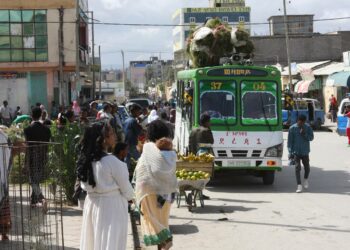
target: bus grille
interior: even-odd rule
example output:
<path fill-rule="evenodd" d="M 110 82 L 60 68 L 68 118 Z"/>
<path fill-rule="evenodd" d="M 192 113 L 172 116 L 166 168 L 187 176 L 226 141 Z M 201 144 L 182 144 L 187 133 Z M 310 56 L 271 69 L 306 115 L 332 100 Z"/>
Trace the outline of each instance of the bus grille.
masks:
<path fill-rule="evenodd" d="M 249 150 L 231 150 L 232 156 L 233 157 L 247 157 L 248 151 Z"/>
<path fill-rule="evenodd" d="M 252 157 L 260 157 L 262 151 L 260 150 L 253 150 Z"/>
<path fill-rule="evenodd" d="M 217 153 L 219 157 L 227 157 L 227 153 L 226 150 L 218 150 Z"/>

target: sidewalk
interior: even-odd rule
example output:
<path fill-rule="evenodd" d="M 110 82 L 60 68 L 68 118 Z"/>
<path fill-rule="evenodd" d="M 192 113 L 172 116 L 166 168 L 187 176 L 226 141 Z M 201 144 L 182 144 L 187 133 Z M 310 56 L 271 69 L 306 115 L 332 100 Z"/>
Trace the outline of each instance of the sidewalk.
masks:
<path fill-rule="evenodd" d="M 79 250 L 80 240 L 80 236 L 82 221 L 82 210 L 81 210 L 77 207 L 66 207 L 62 210 L 64 210 L 63 214 L 64 232 L 64 239 L 65 249 L 68 250 Z M 131 225 L 129 216 L 128 215 L 129 221 L 128 229 L 127 250 L 132 250 L 134 249 L 133 242 L 133 237 Z"/>

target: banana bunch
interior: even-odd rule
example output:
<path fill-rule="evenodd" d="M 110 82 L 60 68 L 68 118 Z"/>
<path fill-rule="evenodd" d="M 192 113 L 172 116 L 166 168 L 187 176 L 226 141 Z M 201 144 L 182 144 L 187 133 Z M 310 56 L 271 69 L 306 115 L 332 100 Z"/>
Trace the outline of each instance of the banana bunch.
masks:
<path fill-rule="evenodd" d="M 212 154 L 206 153 L 201 154 L 197 156 L 192 153 L 188 154 L 190 155 L 185 156 L 178 153 L 177 156 L 179 161 L 192 162 L 204 162 L 208 163 L 213 162 L 215 157 Z"/>

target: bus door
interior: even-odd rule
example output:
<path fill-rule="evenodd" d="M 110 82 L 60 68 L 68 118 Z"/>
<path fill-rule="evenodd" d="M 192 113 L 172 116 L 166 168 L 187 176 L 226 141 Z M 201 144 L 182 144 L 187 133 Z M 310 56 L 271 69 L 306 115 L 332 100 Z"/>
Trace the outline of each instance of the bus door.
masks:
<path fill-rule="evenodd" d="M 309 114 L 308 103 L 304 100 L 298 100 L 297 103 L 297 111 L 294 115 L 293 119 L 294 123 L 296 123 L 298 118 L 300 115 L 304 115 L 307 119 L 307 122 L 309 122 Z"/>
<path fill-rule="evenodd" d="M 315 110 L 314 106 L 313 101 L 309 100 L 311 101 L 307 101 L 308 113 L 309 122 L 312 123 L 315 121 Z"/>
<path fill-rule="evenodd" d="M 346 135 L 346 131 L 347 119 L 349 118 L 345 117 L 344 118 L 345 110 L 346 106 L 350 105 L 350 100 L 349 98 L 345 98 L 341 103 L 339 107 L 337 118 L 337 131 L 339 135 Z"/>

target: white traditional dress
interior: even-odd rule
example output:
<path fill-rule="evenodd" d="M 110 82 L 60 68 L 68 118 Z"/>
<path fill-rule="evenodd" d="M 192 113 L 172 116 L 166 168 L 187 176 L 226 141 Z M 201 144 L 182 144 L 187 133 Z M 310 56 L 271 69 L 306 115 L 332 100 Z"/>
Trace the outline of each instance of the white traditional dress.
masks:
<path fill-rule="evenodd" d="M 122 250 L 126 249 L 127 241 L 128 213 L 128 200 L 133 199 L 134 195 L 133 189 L 129 181 L 129 175 L 127 165 L 119 160 L 114 155 L 109 155 L 104 157 L 99 161 L 93 163 L 93 171 L 96 184 L 95 189 L 86 183 L 82 183 L 82 188 L 87 191 L 87 195 L 84 206 L 82 230 L 81 235 L 80 250 Z"/>

